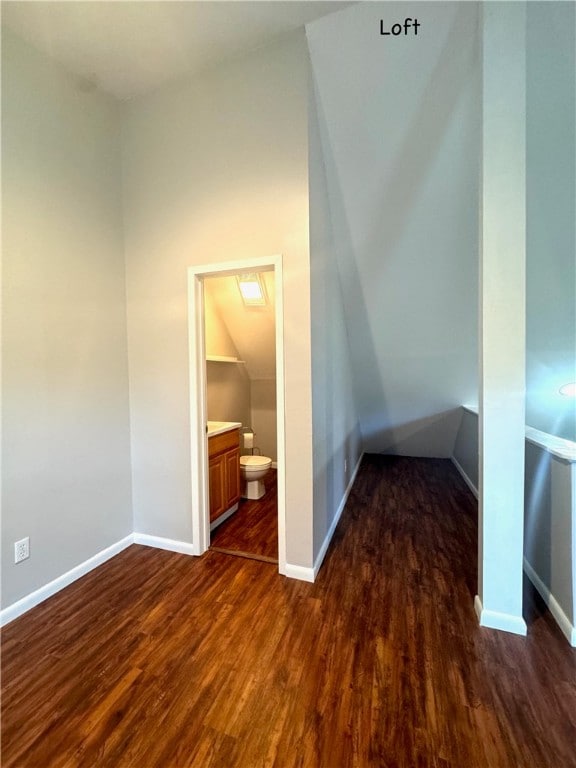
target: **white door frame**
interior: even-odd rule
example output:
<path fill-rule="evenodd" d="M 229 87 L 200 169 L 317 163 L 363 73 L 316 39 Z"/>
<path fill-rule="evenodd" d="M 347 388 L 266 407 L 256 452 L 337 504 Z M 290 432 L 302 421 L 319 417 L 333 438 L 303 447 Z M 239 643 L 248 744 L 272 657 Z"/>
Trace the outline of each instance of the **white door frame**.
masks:
<path fill-rule="evenodd" d="M 207 277 L 220 277 L 269 269 L 273 269 L 275 274 L 275 307 L 277 442 L 278 512 L 278 550 L 279 572 L 284 574 L 286 570 L 285 446 L 284 348 L 282 254 L 269 257 L 257 258 L 189 267 L 188 272 L 188 315 L 189 337 L 191 482 L 193 548 L 194 555 L 202 555 L 210 547 L 210 534 L 208 492 L 209 486 L 206 429 L 207 414 L 206 365 L 203 280 Z"/>

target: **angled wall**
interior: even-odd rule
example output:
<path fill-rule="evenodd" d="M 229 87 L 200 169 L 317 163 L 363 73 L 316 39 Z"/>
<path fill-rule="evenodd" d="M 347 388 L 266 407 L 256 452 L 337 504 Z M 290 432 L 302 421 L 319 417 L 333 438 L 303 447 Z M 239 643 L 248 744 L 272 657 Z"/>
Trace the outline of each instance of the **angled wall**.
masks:
<path fill-rule="evenodd" d="M 365 450 L 440 457 L 450 457 L 459 420 L 458 406 L 477 399 L 477 306 L 480 89 L 478 46 L 478 11 L 475 3 L 369 3 L 359 4 L 307 25 L 324 164 L 327 178 L 336 257 L 350 345 L 355 394 Z M 383 36 L 379 31 L 409 16 L 419 21 L 419 35 Z"/>
<path fill-rule="evenodd" d="M 206 377 L 207 419 L 214 421 L 227 421 L 240 422 L 244 425 L 250 424 L 250 381 L 244 366 L 234 363 L 206 360 Z M 221 317 L 211 289 L 213 281 L 207 278 L 204 283 L 204 319 L 206 352 L 207 356 L 218 356 L 239 358 L 238 351 Z"/>
<path fill-rule="evenodd" d="M 309 102 L 309 148 L 310 211 L 311 315 L 313 424 L 314 500 L 314 555 L 315 563 L 341 513 L 347 488 L 351 481 L 361 456 L 361 438 L 353 387 L 350 344 L 344 319 L 344 308 L 341 285 L 335 258 L 335 248 L 322 150 L 314 87 L 311 82 Z"/>

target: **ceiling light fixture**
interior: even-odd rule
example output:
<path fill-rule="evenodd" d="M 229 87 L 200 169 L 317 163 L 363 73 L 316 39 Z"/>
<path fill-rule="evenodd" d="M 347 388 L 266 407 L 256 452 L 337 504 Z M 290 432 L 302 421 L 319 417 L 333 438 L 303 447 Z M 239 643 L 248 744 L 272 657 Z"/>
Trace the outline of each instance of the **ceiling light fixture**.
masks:
<path fill-rule="evenodd" d="M 260 275 L 256 273 L 237 275 L 237 281 L 242 298 L 246 306 L 264 306 L 266 303 L 264 288 Z"/>

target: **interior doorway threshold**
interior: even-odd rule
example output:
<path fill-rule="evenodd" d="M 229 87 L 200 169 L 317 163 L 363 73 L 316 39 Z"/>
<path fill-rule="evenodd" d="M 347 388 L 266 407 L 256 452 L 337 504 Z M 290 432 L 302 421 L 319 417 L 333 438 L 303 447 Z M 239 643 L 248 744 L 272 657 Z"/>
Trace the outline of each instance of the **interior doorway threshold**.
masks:
<path fill-rule="evenodd" d="M 267 556 L 245 552 L 238 550 L 232 550 L 215 546 L 210 546 L 210 550 L 224 554 L 271 563 L 278 564 L 278 559 Z"/>

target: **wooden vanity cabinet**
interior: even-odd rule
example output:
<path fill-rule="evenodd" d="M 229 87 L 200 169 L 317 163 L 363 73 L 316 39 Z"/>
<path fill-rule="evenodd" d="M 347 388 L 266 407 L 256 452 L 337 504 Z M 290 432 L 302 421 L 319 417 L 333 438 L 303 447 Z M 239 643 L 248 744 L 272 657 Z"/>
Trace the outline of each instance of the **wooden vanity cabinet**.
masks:
<path fill-rule="evenodd" d="M 240 471 L 239 460 L 240 456 L 239 433 L 238 428 L 208 438 L 209 470 L 210 520 L 211 523 L 236 505 L 240 498 Z"/>

